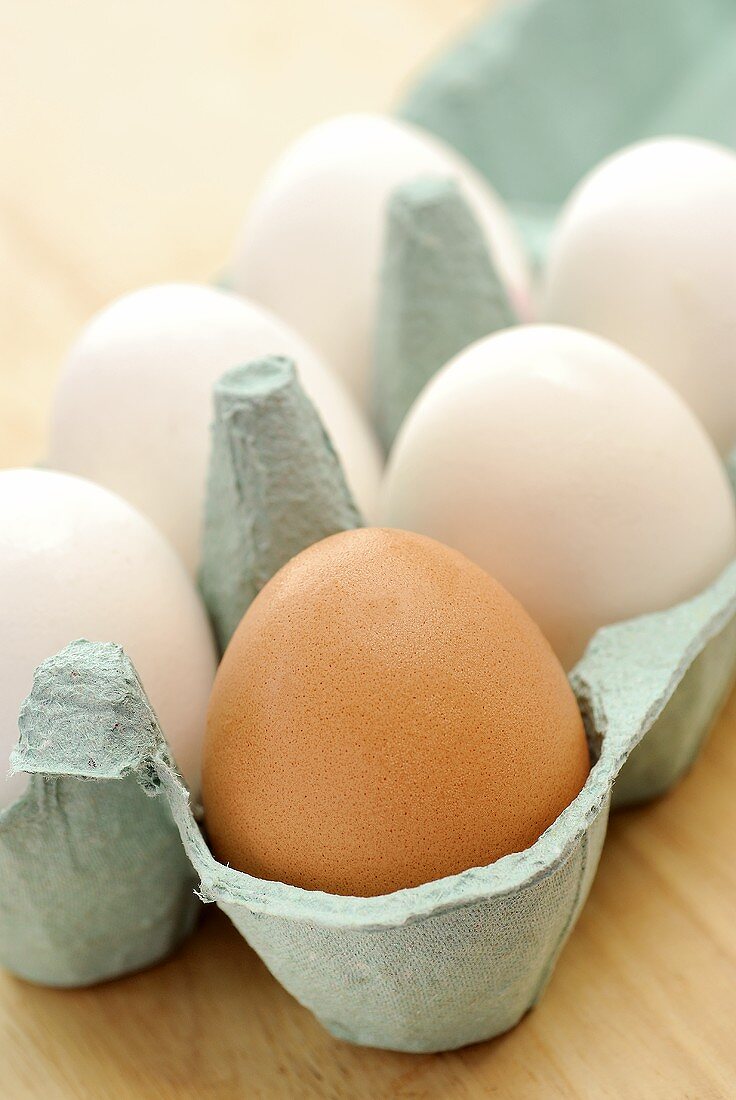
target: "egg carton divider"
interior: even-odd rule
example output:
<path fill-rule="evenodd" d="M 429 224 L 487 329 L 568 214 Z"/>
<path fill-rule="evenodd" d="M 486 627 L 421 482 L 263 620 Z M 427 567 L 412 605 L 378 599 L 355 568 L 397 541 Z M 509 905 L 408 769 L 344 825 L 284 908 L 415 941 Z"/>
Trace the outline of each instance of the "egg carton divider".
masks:
<path fill-rule="evenodd" d="M 375 329 L 372 380 L 373 418 L 382 443 L 388 452 L 409 408 L 436 372 L 467 346 L 495 331 L 516 324 L 518 320 L 477 219 L 454 179 L 429 176 L 416 178 L 395 189 L 389 200 L 386 216 Z"/>
<path fill-rule="evenodd" d="M 304 548 L 332 534 L 363 525 L 334 449 L 320 418 L 300 385 L 293 361 L 275 355 L 239 366 L 226 373 L 216 385 L 200 574 L 200 588 L 222 652 L 249 605 L 272 574 Z"/>

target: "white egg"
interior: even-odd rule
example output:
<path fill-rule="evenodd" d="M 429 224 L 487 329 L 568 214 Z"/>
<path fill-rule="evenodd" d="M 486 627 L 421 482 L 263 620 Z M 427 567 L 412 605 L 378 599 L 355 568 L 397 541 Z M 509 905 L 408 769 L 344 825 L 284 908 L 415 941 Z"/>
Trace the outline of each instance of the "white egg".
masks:
<path fill-rule="evenodd" d="M 367 401 L 382 248 L 388 200 L 396 187 L 417 177 L 429 175 L 456 180 L 485 233 L 490 252 L 518 310 L 526 317 L 529 306 L 529 276 L 522 250 L 501 200 L 458 154 L 427 133 L 400 121 L 376 115 L 361 114 L 336 117 L 309 130 L 284 153 L 267 177 L 242 230 L 233 261 L 234 288 L 273 310 L 301 332 L 344 378 L 364 406 Z"/>
<path fill-rule="evenodd" d="M 702 421 L 723 455 L 736 443 L 736 153 L 701 140 L 663 138 L 637 144 L 603 162 L 579 186 L 569 200 L 552 241 L 544 299 L 544 316 L 550 321 L 573 325 L 609 338 L 636 355 L 672 383 Z"/>
<path fill-rule="evenodd" d="M 442 370 L 420 396 L 400 431 L 387 471 L 381 522 L 429 535 L 467 554 L 510 590 L 538 623 L 567 669 L 577 661 L 597 627 L 675 604 L 700 592 L 736 555 L 736 511 L 724 468 L 707 434 L 675 391 L 634 357 L 601 338 L 559 326 L 532 325 L 503 331 L 472 345 Z"/>
<path fill-rule="evenodd" d="M 131 658 L 156 711 L 176 761 L 195 794 L 199 787 L 201 748 L 209 695 L 216 668 L 215 649 L 204 608 L 178 556 L 151 524 L 119 497 L 85 480 L 49 471 L 14 469 L 0 472 L 0 603 L 2 607 L 0 679 L 0 806 L 8 806 L 27 785 L 24 775 L 5 780 L 10 752 L 17 742 L 19 706 L 31 690 L 34 670 L 40 662 L 78 638 L 119 643 Z"/>
<path fill-rule="evenodd" d="M 125 296 L 91 319 L 64 363 L 53 401 L 48 466 L 84 476 L 120 494 L 147 516 L 166 534 L 193 573 L 199 565 L 205 488 L 210 447 L 213 386 L 226 370 L 264 355 L 277 354 L 295 359 L 301 382 L 316 407 L 342 461 L 348 483 L 367 520 L 374 516 L 382 466 L 378 442 L 344 387 L 301 338 L 265 310 L 229 293 L 197 285 L 172 284 L 150 287 Z"/>

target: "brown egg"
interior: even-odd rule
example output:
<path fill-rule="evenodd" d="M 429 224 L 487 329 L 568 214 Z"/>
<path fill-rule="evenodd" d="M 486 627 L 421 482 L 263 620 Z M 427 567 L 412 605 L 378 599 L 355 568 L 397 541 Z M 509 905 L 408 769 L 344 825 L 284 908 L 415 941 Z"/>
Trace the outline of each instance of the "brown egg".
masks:
<path fill-rule="evenodd" d="M 589 771 L 589 756 L 579 709 L 564 672 L 538 627 L 501 585 L 459 553 L 431 539 L 402 531 L 370 528 L 342 533 L 320 542 L 294 558 L 266 585 L 245 615 L 226 652 L 212 692 L 205 749 L 203 788 L 207 828 L 216 858 L 256 876 L 344 895 L 369 896 L 409 887 L 490 862 L 531 845 L 580 791 Z"/>

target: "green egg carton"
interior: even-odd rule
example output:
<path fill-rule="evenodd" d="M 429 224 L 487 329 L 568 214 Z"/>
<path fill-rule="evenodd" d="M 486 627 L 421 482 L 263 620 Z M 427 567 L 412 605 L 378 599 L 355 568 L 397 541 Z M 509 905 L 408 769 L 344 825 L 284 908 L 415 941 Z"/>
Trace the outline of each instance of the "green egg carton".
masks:
<path fill-rule="evenodd" d="M 0 963 L 25 979 L 55 986 L 84 986 L 152 965 L 173 951 L 196 923 L 201 898 L 221 906 L 281 982 L 335 1034 L 359 1043 L 416 1051 L 449 1049 L 506 1031 L 539 999 L 588 894 L 603 843 L 609 808 L 646 802 L 668 791 L 691 766 L 733 682 L 736 663 L 736 564 L 702 594 L 678 607 L 600 630 L 570 677 L 584 717 L 594 765 L 582 793 L 531 848 L 485 867 L 381 898 L 343 898 L 259 880 L 214 861 L 138 676 L 119 647 L 78 641 L 40 666 L 20 717 L 20 740 L 11 765 L 30 774 L 28 790 L 0 816 Z M 400 113 L 456 145 L 491 181 L 510 205 L 531 253 L 542 262 L 551 225 L 570 189 L 601 157 L 638 138 L 665 132 L 691 133 L 736 145 L 730 107 L 736 82 L 736 50 L 725 47 L 735 19 L 732 0 L 649 0 L 518 0 L 490 18 L 430 69 L 408 96 Z M 313 541 L 361 523 L 327 435 L 286 362 L 269 360 L 230 372 L 217 387 L 201 585 L 222 648 L 251 600 L 279 567 Z M 375 420 L 387 450 L 413 400 L 442 364 L 477 338 L 517 321 L 473 215 L 451 179 L 408 180 L 389 203 L 376 328 L 373 392 Z"/>
<path fill-rule="evenodd" d="M 113 949 L 138 944 L 137 966 L 161 950 L 161 926 L 184 933 L 189 923 L 169 919 L 181 906 L 188 879 L 181 866 L 184 852 L 199 881 L 198 895 L 222 908 L 278 980 L 336 1036 L 355 1043 L 413 1052 L 448 1050 L 495 1036 L 512 1027 L 540 999 L 588 895 L 604 841 L 612 792 L 651 730 L 668 720 L 690 673 L 713 642 L 732 634 L 736 601 L 736 563 L 703 594 L 679 607 L 601 630 L 570 677 L 584 716 L 593 765 L 583 790 L 532 847 L 486 866 L 380 897 L 350 898 L 259 879 L 219 863 L 212 855 L 134 668 L 118 646 L 79 641 L 40 667 L 33 691 L 46 733 L 63 748 L 55 755 L 66 761 L 81 727 L 88 729 L 84 748 L 104 746 L 115 730 L 116 762 L 102 785 L 117 784 L 136 812 L 120 816 L 92 800 L 98 813 L 129 829 L 136 871 L 117 861 L 117 848 L 97 851 L 106 886 L 123 889 L 125 920 L 104 899 L 90 915 L 89 899 L 101 881 L 90 872 L 91 857 L 77 869 L 71 860 L 51 876 L 52 887 L 62 885 L 61 899 L 54 893 L 54 927 L 62 930 L 68 958 L 90 952 L 109 972 Z M 125 888 L 139 879 L 141 854 L 151 851 L 151 838 L 134 824 L 148 793 L 175 820 L 183 845 L 170 846 L 166 831 L 167 858 L 151 867 L 138 892 L 139 914 Z M 2 933 L 16 938 L 15 970 L 46 982 L 58 964 L 45 936 L 21 934 L 18 916 Z M 100 780 L 67 779 L 82 800 Z M 99 823 L 72 818 L 72 828 L 94 838 Z M 89 720 L 88 695 L 107 700 L 94 721 Z M 44 905 L 39 895 L 23 915 L 38 927 L 34 913 Z M 88 905 L 76 908 L 72 893 L 81 886 Z M 170 859 L 172 868 L 163 884 L 155 878 Z M 152 890 L 161 902 L 156 912 Z"/>
<path fill-rule="evenodd" d="M 17 974 L 49 985 L 83 985 L 145 966 L 165 956 L 191 928 L 196 916 L 195 874 L 201 898 L 222 907 L 278 980 L 335 1035 L 357 1043 L 408 1051 L 446 1050 L 494 1036 L 513 1026 L 539 1000 L 590 890 L 605 836 L 611 794 L 650 732 L 679 712 L 678 696 L 709 646 L 733 634 L 736 588 L 736 564 L 702 595 L 674 609 L 601 630 L 571 677 L 583 713 L 594 765 L 582 792 L 531 848 L 490 865 L 382 897 L 350 899 L 258 879 L 218 863 L 211 854 L 135 669 L 119 648 L 111 644 L 77 642 L 40 666 L 24 718 L 16 766 L 36 769 L 29 792 L 0 820 L 0 863 L 3 875 L 0 942 L 3 963 Z"/>
<path fill-rule="evenodd" d="M 59 985 L 88 984 L 148 965 L 167 955 L 193 927 L 200 898 L 221 907 L 283 985 L 335 1035 L 357 1043 L 408 1051 L 446 1050 L 496 1035 L 511 1027 L 539 1000 L 588 894 L 603 845 L 612 793 L 636 800 L 661 787 L 683 771 L 712 721 L 733 674 L 736 563 L 702 594 L 678 607 L 599 631 L 571 678 L 585 722 L 593 766 L 582 792 L 532 847 L 484 867 L 381 897 L 348 898 L 265 881 L 221 864 L 210 853 L 201 824 L 132 664 L 117 645 L 78 641 L 41 665 L 20 717 L 21 736 L 12 767 L 32 773 L 30 790 L 0 818 L 0 864 L 4 879 L 0 911 L 0 958 L 10 970 L 34 981 Z M 201 582 L 223 647 L 240 615 L 278 567 L 311 541 L 360 523 L 332 447 L 288 360 L 269 359 L 229 372 L 218 386 Z"/>

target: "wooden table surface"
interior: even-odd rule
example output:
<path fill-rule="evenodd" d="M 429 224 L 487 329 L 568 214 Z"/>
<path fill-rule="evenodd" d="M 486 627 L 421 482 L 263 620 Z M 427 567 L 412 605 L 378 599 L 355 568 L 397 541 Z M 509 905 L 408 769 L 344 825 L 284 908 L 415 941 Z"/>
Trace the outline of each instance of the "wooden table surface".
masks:
<path fill-rule="evenodd" d="M 705 1098 L 736 1097 L 736 704 L 732 701 L 694 771 L 668 799 L 614 819 L 593 893 L 541 1006 L 504 1038 L 448 1055 L 413 1056 L 358 1049 L 333 1039 L 280 988 L 222 915 L 209 908 L 198 932 L 173 959 L 152 971 L 87 991 L 49 991 L 0 976 L 0 1095 L 87 1098 L 145 1097 L 424 1098 Z M 58 361 L 86 318 L 112 297 L 142 284 L 171 279 L 207 280 L 223 263 L 251 193 L 273 156 L 306 125 L 342 110 L 388 108 L 409 72 L 486 5 L 476 0 L 32 0 L 0 0 L 0 466 L 32 462 L 41 455 L 51 387 Z"/>

